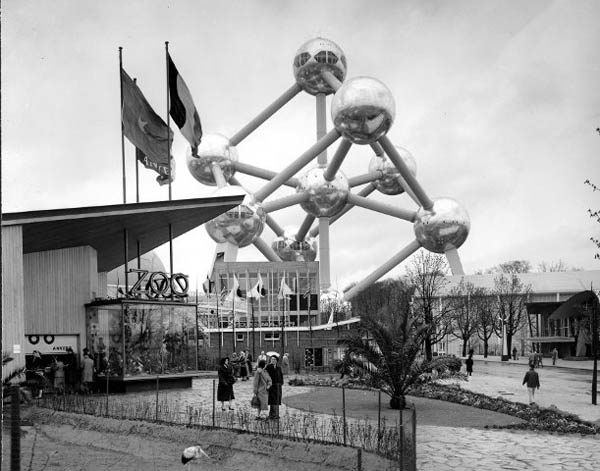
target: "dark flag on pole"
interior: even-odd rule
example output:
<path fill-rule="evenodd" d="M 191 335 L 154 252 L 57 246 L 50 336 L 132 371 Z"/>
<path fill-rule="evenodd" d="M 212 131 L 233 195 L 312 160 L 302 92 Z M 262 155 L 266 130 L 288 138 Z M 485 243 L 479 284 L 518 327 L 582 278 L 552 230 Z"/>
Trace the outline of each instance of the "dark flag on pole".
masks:
<path fill-rule="evenodd" d="M 148 158 L 140 149 L 136 147 L 136 159 L 143 164 L 146 168 L 157 171 L 160 175 L 155 179 L 161 186 L 169 183 L 174 180 L 175 172 L 175 160 L 171 158 L 171 163 L 170 170 L 168 165 L 166 166 L 162 165 L 157 165 Z M 172 176 L 169 179 L 169 169 Z"/>
<path fill-rule="evenodd" d="M 168 182 L 169 170 L 169 158 L 173 136 L 171 131 L 163 120 L 154 111 L 136 84 L 121 67 L 121 79 L 123 92 L 122 117 L 124 135 L 136 148 L 136 158 L 142 162 L 146 167 L 155 171 Z"/>
<path fill-rule="evenodd" d="M 202 133 L 201 122 L 190 92 L 186 84 L 177 69 L 169 54 L 167 53 L 169 82 L 170 115 L 178 126 L 182 134 L 189 143 L 194 153 L 201 141 Z"/>

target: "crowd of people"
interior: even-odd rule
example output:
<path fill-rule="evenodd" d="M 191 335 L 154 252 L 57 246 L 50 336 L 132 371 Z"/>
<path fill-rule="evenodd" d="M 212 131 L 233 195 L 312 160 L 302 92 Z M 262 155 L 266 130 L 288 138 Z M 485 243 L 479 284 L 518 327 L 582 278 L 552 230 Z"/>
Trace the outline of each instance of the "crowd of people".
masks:
<path fill-rule="evenodd" d="M 257 411 L 256 420 L 271 419 L 275 420 L 279 419 L 279 410 L 282 400 L 282 388 L 285 376 L 289 371 L 289 358 L 286 352 L 281 359 L 279 355 L 272 352 L 268 357 L 263 350 L 257 359 L 256 367 L 253 371 L 252 355 L 248 350 L 237 353 L 233 352 L 231 357 L 225 357 L 220 360 L 218 371 L 217 401 L 221 403 L 221 411 L 234 410 L 234 402 L 235 396 L 234 385 L 238 380 L 245 381 L 253 375 L 253 398 L 252 405 Z M 263 417 L 260 413 L 268 411 L 267 417 Z"/>

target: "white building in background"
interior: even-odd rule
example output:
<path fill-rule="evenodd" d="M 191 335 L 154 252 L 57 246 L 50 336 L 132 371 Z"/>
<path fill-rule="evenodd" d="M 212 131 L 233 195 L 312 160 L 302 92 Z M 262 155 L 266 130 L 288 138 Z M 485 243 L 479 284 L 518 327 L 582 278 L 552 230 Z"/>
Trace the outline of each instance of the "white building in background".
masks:
<path fill-rule="evenodd" d="M 512 345 L 517 347 L 519 355 L 529 354 L 533 346 L 540 348 L 543 354 L 548 355 L 556 347 L 561 358 L 576 357 L 577 324 L 574 319 L 568 318 L 557 321 L 549 320 L 550 315 L 567 300 L 577 293 L 587 290 L 600 288 L 600 270 L 584 271 L 527 273 L 517 274 L 526 292 L 526 307 L 527 311 L 522 328 L 513 336 Z M 493 293 L 496 280 L 501 274 L 449 276 L 441 293 L 441 298 L 447 297 L 462 281 L 471 283 L 476 287 L 484 288 Z M 434 351 L 438 354 L 462 355 L 462 339 L 449 335 L 436 345 Z M 489 341 L 488 355 L 502 355 L 502 339 L 493 334 Z M 483 343 L 475 333 L 469 344 L 476 354 L 483 354 Z"/>

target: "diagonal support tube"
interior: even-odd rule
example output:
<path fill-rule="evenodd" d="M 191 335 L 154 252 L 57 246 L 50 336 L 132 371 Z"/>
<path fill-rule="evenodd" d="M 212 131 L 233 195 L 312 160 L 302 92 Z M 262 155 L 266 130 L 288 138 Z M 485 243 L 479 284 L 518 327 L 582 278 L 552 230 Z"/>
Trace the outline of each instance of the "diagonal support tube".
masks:
<path fill-rule="evenodd" d="M 211 166 L 211 170 L 217 186 L 219 188 L 223 188 L 227 186 L 227 182 L 225 178 L 222 170 L 220 166 L 215 162 L 213 162 Z"/>
<path fill-rule="evenodd" d="M 251 133 L 255 130 L 268 119 L 299 93 L 303 89 L 296 83 L 295 83 L 278 98 L 250 122 L 234 135 L 230 140 L 231 145 L 236 146 Z"/>
<path fill-rule="evenodd" d="M 339 89 L 342 84 L 333 74 L 333 73 L 328 70 L 322 70 L 321 73 L 322 78 L 336 91 Z"/>
<path fill-rule="evenodd" d="M 362 291 L 370 286 L 380 278 L 418 250 L 421 246 L 417 240 L 414 240 L 381 266 L 370 274 L 364 279 L 344 293 L 344 300 L 348 301 Z"/>
<path fill-rule="evenodd" d="M 350 210 L 355 206 L 351 204 L 346 204 L 343 210 L 338 214 L 330 219 L 330 224 L 332 224 L 338 220 Z M 370 183 L 358 193 L 358 196 L 361 196 L 365 197 L 372 193 L 376 188 L 375 184 Z M 319 233 L 319 226 L 314 227 L 309 233 L 310 237 L 316 237 Z"/>
<path fill-rule="evenodd" d="M 444 252 L 448 261 L 452 274 L 453 275 L 465 275 L 464 271 L 458 252 L 456 248 L 452 248 Z"/>
<path fill-rule="evenodd" d="M 270 181 L 272 179 L 278 174 L 272 171 L 253 166 L 245 163 L 239 162 L 233 162 L 233 166 L 235 170 L 241 173 L 259 178 Z M 295 178 L 291 178 L 282 184 L 284 185 L 296 188 L 300 182 Z"/>
<path fill-rule="evenodd" d="M 336 141 L 341 136 L 337 130 L 333 129 L 318 141 L 296 160 L 278 174 L 268 183 L 255 193 L 255 199 L 258 201 L 262 201 L 275 191 L 286 181 L 316 157 L 324 150 Z"/>
<path fill-rule="evenodd" d="M 344 138 L 341 141 L 332 159 L 324 173 L 323 176 L 326 181 L 332 181 L 335 177 L 335 175 L 338 170 L 351 147 L 352 143 L 348 140 Z"/>
<path fill-rule="evenodd" d="M 296 239 L 297 241 L 301 241 L 305 238 L 307 233 L 310 228 L 310 227 L 316 218 L 315 217 L 311 215 L 307 215 L 301 225 L 296 235 Z"/>
<path fill-rule="evenodd" d="M 291 195 L 285 196 L 276 200 L 262 203 L 262 207 L 266 213 L 270 213 L 291 206 L 307 201 L 310 197 L 309 193 L 303 192 L 299 193 L 295 193 Z"/>
<path fill-rule="evenodd" d="M 256 248 L 271 262 L 281 262 L 281 259 L 275 252 L 261 237 L 257 237 L 253 243 Z"/>
<path fill-rule="evenodd" d="M 348 194 L 347 203 L 358 206 L 401 219 L 411 222 L 414 222 L 416 215 L 416 211 L 412 211 L 401 208 L 398 208 L 389 204 L 378 201 L 366 199 L 367 198 L 350 193 Z"/>
<path fill-rule="evenodd" d="M 348 181 L 351 188 L 380 179 L 383 177 L 383 172 L 376 170 L 378 171 L 370 172 L 365 174 L 350 178 Z"/>
<path fill-rule="evenodd" d="M 391 142 L 385 135 L 378 140 L 387 155 L 403 177 L 407 184 L 406 190 L 411 189 L 414 193 L 419 205 L 421 205 L 424 209 L 429 210 L 433 207 L 433 201 L 428 196 L 417 180 L 411 173 L 396 149 Z"/>
<path fill-rule="evenodd" d="M 281 236 L 285 233 L 284 232 L 283 228 L 268 214 L 266 216 L 266 223 L 276 235 L 277 236 Z"/>

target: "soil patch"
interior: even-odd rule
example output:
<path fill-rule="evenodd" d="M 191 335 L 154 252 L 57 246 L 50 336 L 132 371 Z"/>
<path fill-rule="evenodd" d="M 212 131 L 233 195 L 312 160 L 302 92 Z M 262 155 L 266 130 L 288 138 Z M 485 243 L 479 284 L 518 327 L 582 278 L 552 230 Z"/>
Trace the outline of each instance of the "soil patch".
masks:
<path fill-rule="evenodd" d="M 138 421 L 122 420 L 59 412 L 27 406 L 22 413 L 23 422 L 29 425 L 22 427 L 21 448 L 21 469 L 53 471 L 127 469 L 171 470 L 194 469 L 221 471 L 264 471 L 349 470 L 356 469 L 358 451 L 353 448 L 292 441 L 251 434 L 222 430 L 203 430 L 178 426 L 169 426 Z M 210 459 L 195 460 L 184 466 L 180 459 L 184 447 L 200 444 L 209 455 Z M 362 452 L 363 469 L 391 469 L 391 462 L 373 454 Z M 3 463 L 10 463 L 10 446 L 3 446 Z M 10 443 L 9 432 L 5 425 L 2 432 L 4 444 Z"/>

